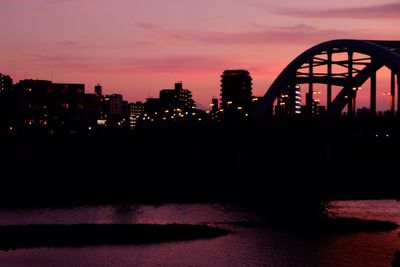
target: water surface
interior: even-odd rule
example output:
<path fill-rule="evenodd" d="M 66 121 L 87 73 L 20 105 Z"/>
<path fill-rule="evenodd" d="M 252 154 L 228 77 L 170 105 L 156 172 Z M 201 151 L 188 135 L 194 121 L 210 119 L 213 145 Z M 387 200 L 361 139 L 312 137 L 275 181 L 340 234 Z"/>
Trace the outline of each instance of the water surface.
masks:
<path fill-rule="evenodd" d="M 358 233 L 335 235 L 322 235 L 318 233 L 293 231 L 285 229 L 272 229 L 234 226 L 228 222 L 246 221 L 251 222 L 261 219 L 257 212 L 234 205 L 208 204 L 170 204 L 157 206 L 149 205 L 130 205 L 126 206 L 114 205 L 73 207 L 60 209 L 53 208 L 39 209 L 0 210 L 0 225 L 55 223 L 63 224 L 84 223 L 169 223 L 214 224 L 234 230 L 234 234 L 213 239 L 143 245 L 106 246 L 75 248 L 46 248 L 0 251 L 0 266 L 52 266 L 56 267 L 77 266 L 91 266 L 95 267 L 116 266 L 253 266 L 325 266 L 329 267 L 348 266 L 356 267 L 360 266 L 389 266 L 394 258 L 394 254 L 400 247 L 400 239 L 397 235 L 398 230 L 378 233 Z M 389 220 L 400 223 L 400 203 L 393 200 L 382 200 L 378 201 L 343 201 L 331 202 L 330 211 L 334 216 L 347 217 L 356 217 L 366 219 Z"/>

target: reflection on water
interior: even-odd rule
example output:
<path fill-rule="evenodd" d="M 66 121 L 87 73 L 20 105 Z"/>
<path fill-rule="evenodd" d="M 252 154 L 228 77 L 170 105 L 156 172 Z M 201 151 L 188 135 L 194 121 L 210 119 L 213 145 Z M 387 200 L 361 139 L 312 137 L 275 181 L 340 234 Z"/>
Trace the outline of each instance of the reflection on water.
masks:
<path fill-rule="evenodd" d="M 88 247 L 84 248 L 54 248 L 5 251 L 0 251 L 0 266 L 53 266 L 57 267 L 72 266 L 92 266 L 96 267 L 109 266 L 279 266 L 361 266 L 389 266 L 394 257 L 394 252 L 400 248 L 400 243 L 396 231 L 384 233 L 360 233 L 340 235 L 321 235 L 311 232 L 303 233 L 280 229 L 246 228 L 229 225 L 221 225 L 232 229 L 237 233 L 215 239 L 145 245 Z M 8 210 L 0 210 L 0 224 L 63 223 L 214 223 L 238 221 L 254 221 L 259 219 L 256 212 L 250 212 L 239 207 L 216 204 L 199 204 L 171 205 L 154 206 L 150 205 L 80 207 L 64 209 Z M 349 201 L 333 202 L 330 208 L 332 215 L 341 216 L 400 221 L 400 202 L 390 201 Z"/>
<path fill-rule="evenodd" d="M 400 201 L 394 200 L 355 200 L 353 201 L 334 201 L 330 202 L 329 207 L 330 212 L 335 216 L 344 217 L 356 217 L 365 219 L 378 220 L 383 220 L 392 221 L 400 224 Z"/>

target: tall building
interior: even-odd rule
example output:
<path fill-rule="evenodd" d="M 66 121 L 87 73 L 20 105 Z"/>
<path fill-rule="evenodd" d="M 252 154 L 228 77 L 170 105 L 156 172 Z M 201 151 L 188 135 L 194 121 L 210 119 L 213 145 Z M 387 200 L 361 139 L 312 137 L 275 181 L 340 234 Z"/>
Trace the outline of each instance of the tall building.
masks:
<path fill-rule="evenodd" d="M 130 117 L 129 118 L 130 123 L 130 127 L 131 129 L 136 128 L 140 119 L 144 113 L 144 105 L 142 102 L 138 101 L 139 102 L 131 103 L 129 105 L 129 113 Z"/>
<path fill-rule="evenodd" d="M 246 70 L 225 70 L 221 76 L 221 108 L 222 108 L 226 118 L 238 118 L 243 117 L 251 111 L 252 103 L 252 79 L 249 72 Z"/>
<path fill-rule="evenodd" d="M 89 130 L 95 129 L 98 125 L 98 122 L 101 118 L 101 98 L 96 94 L 85 94 L 84 96 L 85 116 L 85 120 Z"/>
<path fill-rule="evenodd" d="M 13 82 L 10 76 L 5 75 L 0 73 L 0 93 L 7 90 L 11 90 Z"/>
<path fill-rule="evenodd" d="M 15 105 L 12 111 L 13 117 L 11 124 L 17 128 L 26 130 L 33 129 L 38 130 L 38 129 L 47 131 L 51 133 L 63 132 L 66 133 L 75 133 L 83 129 L 85 125 L 84 102 L 84 96 L 85 84 L 52 83 L 51 81 L 39 80 L 22 80 L 14 86 L 11 96 L 12 100 Z"/>
<path fill-rule="evenodd" d="M 117 127 L 124 126 L 128 124 L 129 116 L 128 103 L 123 100 L 123 96 L 120 94 L 114 94 L 110 95 L 106 95 L 101 98 L 101 123 L 107 126 L 112 127 Z"/>
<path fill-rule="evenodd" d="M 301 91 L 299 86 L 297 85 L 287 85 L 289 86 L 283 88 L 277 100 L 276 113 L 276 115 L 296 115 L 301 114 Z"/>
<path fill-rule="evenodd" d="M 164 89 L 160 91 L 160 103 L 162 108 L 166 110 L 175 110 L 179 109 L 183 111 L 187 111 L 195 108 L 196 106 L 194 101 L 192 97 L 192 93 L 191 91 L 187 89 L 183 89 L 183 85 L 182 82 L 176 82 L 175 85 L 174 89 Z"/>
<path fill-rule="evenodd" d="M 218 98 L 213 97 L 211 102 L 210 105 L 210 111 L 207 111 L 208 117 L 208 119 L 215 121 L 221 121 L 221 112 L 219 108 Z"/>
<path fill-rule="evenodd" d="M 219 110 L 218 99 L 214 97 L 213 97 L 210 105 L 211 109 L 211 112 L 217 112 Z"/>
<path fill-rule="evenodd" d="M 95 85 L 95 94 L 99 96 L 102 96 L 102 86 L 100 84 L 96 84 L 98 85 Z"/>

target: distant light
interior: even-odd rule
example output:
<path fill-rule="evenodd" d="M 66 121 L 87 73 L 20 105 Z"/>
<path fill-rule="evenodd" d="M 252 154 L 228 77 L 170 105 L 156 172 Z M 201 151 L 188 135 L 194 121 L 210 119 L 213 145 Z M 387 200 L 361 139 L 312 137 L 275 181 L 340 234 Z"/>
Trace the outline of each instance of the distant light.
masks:
<path fill-rule="evenodd" d="M 378 137 L 378 134 L 376 134 L 375 137 Z"/>
<path fill-rule="evenodd" d="M 228 101 L 227 104 L 233 104 L 233 102 L 232 101 Z"/>
<path fill-rule="evenodd" d="M 240 107 L 237 107 L 238 110 L 242 110 L 244 108 Z"/>
<path fill-rule="evenodd" d="M 88 130 L 92 130 L 92 127 L 88 127 Z"/>
<path fill-rule="evenodd" d="M 386 134 L 386 137 L 389 137 L 389 134 Z"/>

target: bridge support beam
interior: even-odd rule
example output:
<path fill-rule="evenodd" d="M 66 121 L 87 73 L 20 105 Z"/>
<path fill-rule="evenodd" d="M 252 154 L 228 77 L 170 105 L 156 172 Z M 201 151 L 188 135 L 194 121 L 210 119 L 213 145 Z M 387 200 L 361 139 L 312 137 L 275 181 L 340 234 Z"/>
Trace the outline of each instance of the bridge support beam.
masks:
<path fill-rule="evenodd" d="M 371 92 L 370 99 L 370 109 L 372 116 L 376 116 L 376 86 L 377 82 L 376 77 L 376 71 L 373 71 L 371 74 L 370 82 L 371 82 L 370 88 Z M 373 62 L 370 64 L 374 64 Z"/>
<path fill-rule="evenodd" d="M 391 79 L 390 96 L 390 111 L 394 116 L 395 112 L 395 85 L 396 87 L 395 80 L 395 75 L 394 71 L 391 71 Z"/>
<path fill-rule="evenodd" d="M 397 74 L 397 113 L 399 117 L 400 115 L 400 74 Z"/>
<path fill-rule="evenodd" d="M 307 95 L 306 93 L 306 109 L 308 114 L 311 115 L 312 115 L 313 109 L 313 69 L 314 59 L 312 56 L 309 61 L 309 90 Z"/>
<path fill-rule="evenodd" d="M 327 53 L 327 109 L 329 113 L 331 111 L 332 93 L 332 50 L 328 50 Z"/>
<path fill-rule="evenodd" d="M 349 88 L 352 88 L 353 86 L 352 80 L 353 68 L 353 53 L 352 51 L 348 51 L 348 84 Z M 354 112 L 354 107 L 355 103 L 353 100 L 353 98 L 357 97 L 355 95 L 355 91 L 351 90 L 351 91 L 350 95 L 347 96 L 348 104 L 348 116 L 353 116 L 355 111 Z"/>

